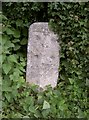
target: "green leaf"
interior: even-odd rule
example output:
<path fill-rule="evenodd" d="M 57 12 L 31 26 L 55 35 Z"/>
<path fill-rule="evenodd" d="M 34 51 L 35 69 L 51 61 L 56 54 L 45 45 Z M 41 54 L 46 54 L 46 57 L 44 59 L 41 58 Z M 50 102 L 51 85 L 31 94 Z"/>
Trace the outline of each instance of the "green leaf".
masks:
<path fill-rule="evenodd" d="M 8 40 L 10 39 L 9 36 L 5 35 L 2 36 L 2 42 L 1 40 L 2 44 L 4 50 L 4 48 L 9 48 L 14 47 L 14 44 L 10 42 L 12 41 Z"/>
<path fill-rule="evenodd" d="M 20 41 L 19 39 L 15 39 L 14 38 L 13 43 L 16 43 Z"/>
<path fill-rule="evenodd" d="M 0 35 L 0 46 L 2 43 L 2 35 Z"/>
<path fill-rule="evenodd" d="M 75 81 L 71 78 L 69 78 L 70 84 L 73 84 L 74 82 Z"/>
<path fill-rule="evenodd" d="M 7 93 L 6 92 L 5 96 L 8 101 L 9 103 L 11 99 L 11 95 Z"/>
<path fill-rule="evenodd" d="M 14 48 L 15 52 L 16 51 L 19 49 L 20 49 L 21 46 L 17 44 L 16 44 Z"/>
<path fill-rule="evenodd" d="M 79 107 L 78 110 L 78 115 L 79 113 L 78 118 L 84 118 L 85 116 L 83 112 Z"/>
<path fill-rule="evenodd" d="M 2 91 L 6 91 L 11 92 L 12 90 L 12 88 L 5 85 L 2 85 Z"/>
<path fill-rule="evenodd" d="M 21 42 L 19 43 L 22 45 L 26 45 L 27 43 L 27 39 L 23 38 Z"/>
<path fill-rule="evenodd" d="M 3 61 L 2 60 L 2 55 L 0 55 L 0 63 L 1 65 Z"/>
<path fill-rule="evenodd" d="M 51 109 L 46 109 L 42 111 L 42 114 L 44 118 L 47 118 L 49 116 L 50 110 Z"/>
<path fill-rule="evenodd" d="M 7 63 L 8 64 L 3 64 L 2 68 L 3 66 L 3 70 L 5 73 L 7 75 L 11 69 L 11 65 Z"/>
<path fill-rule="evenodd" d="M 5 45 L 8 49 L 9 48 L 14 47 L 14 45 L 15 44 L 11 43 L 11 41 L 7 41 Z"/>
<path fill-rule="evenodd" d="M 2 44 L 3 46 L 9 39 L 7 35 L 2 35 L 2 41 L 1 40 L 0 42 L 2 42 Z"/>
<path fill-rule="evenodd" d="M 1 55 L 2 59 L 2 63 L 6 60 L 6 56 L 7 55 L 3 54 L 3 58 Z"/>
<path fill-rule="evenodd" d="M 35 113 L 35 111 L 36 111 L 34 106 L 31 105 L 29 108 L 29 110 L 30 112 Z"/>
<path fill-rule="evenodd" d="M 23 116 L 23 118 L 29 118 L 29 116 Z"/>
<path fill-rule="evenodd" d="M 86 86 L 89 86 L 89 79 L 87 77 L 86 80 Z"/>
<path fill-rule="evenodd" d="M 17 97 L 18 93 L 17 87 L 16 89 L 15 86 L 12 88 L 12 95 L 14 98 Z"/>
<path fill-rule="evenodd" d="M 37 118 L 38 118 L 42 115 L 41 114 L 39 111 L 35 111 L 34 117 L 35 116 Z"/>
<path fill-rule="evenodd" d="M 11 35 L 12 34 L 13 36 L 14 32 L 10 27 L 9 29 L 7 26 L 6 31 L 8 35 Z"/>
<path fill-rule="evenodd" d="M 6 16 L 2 14 L 3 15 L 1 15 L 3 20 L 7 20 L 7 17 Z"/>
<path fill-rule="evenodd" d="M 43 109 L 49 109 L 50 108 L 50 104 L 45 100 L 44 101 L 42 110 Z"/>
<path fill-rule="evenodd" d="M 9 61 L 17 63 L 16 55 L 11 55 L 8 57 Z"/>
<path fill-rule="evenodd" d="M 14 34 L 12 35 L 16 38 L 19 38 L 20 36 L 20 31 L 16 30 L 14 30 Z"/>
<path fill-rule="evenodd" d="M 8 83 L 8 79 L 9 80 L 7 76 L 5 76 L 3 81 L 2 82 L 2 91 L 10 91 L 8 92 L 12 91 L 12 88 L 10 87 L 11 83 L 10 80 Z"/>
<path fill-rule="evenodd" d="M 22 26 L 23 25 L 23 21 L 19 19 L 16 21 L 16 25 L 18 26 Z"/>

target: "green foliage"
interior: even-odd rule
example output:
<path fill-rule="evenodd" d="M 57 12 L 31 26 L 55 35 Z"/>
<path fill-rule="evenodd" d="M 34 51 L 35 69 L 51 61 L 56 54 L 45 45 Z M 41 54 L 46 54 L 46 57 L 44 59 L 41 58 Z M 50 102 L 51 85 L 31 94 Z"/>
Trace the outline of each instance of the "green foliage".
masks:
<path fill-rule="evenodd" d="M 89 76 L 88 61 L 89 63 L 89 55 L 88 51 L 89 41 L 87 37 L 88 31 L 87 25 L 88 17 L 88 5 L 86 4 L 73 3 L 60 3 L 62 4 L 56 3 L 51 3 L 53 4 L 49 4 L 49 14 L 51 14 L 51 17 L 55 17 L 50 20 L 50 24 L 54 27 L 55 31 L 59 34 L 59 37 L 61 41 L 60 46 L 61 44 L 61 59 L 60 74 L 60 80 L 72 81 L 69 79 L 73 79 L 75 83 L 76 82 L 80 84 L 84 83 L 82 84 L 84 85 L 86 81 L 86 80 Z"/>
<path fill-rule="evenodd" d="M 88 101 L 89 99 L 87 98 L 88 94 L 88 84 L 85 83 L 89 80 L 89 68 L 88 64 L 89 60 L 89 41 L 87 36 L 88 32 L 88 28 L 87 24 L 88 18 L 88 3 L 61 3 L 57 2 L 53 3 L 13 3 L 9 3 L 3 3 L 2 28 L 3 33 L 2 36 L 2 40 L 0 43 L 2 46 L 2 73 L 3 77 L 2 86 L 2 95 L 3 93 L 2 104 L 3 109 L 2 112 L 2 118 L 28 118 L 32 117 L 37 118 L 71 118 L 69 117 L 76 118 L 89 118 Z M 36 21 L 46 21 L 49 20 L 49 24 L 52 28 L 59 36 L 59 42 L 61 46 L 61 51 L 59 74 L 58 86 L 54 89 L 48 86 L 46 91 L 38 92 L 38 86 L 34 85 L 30 85 L 25 82 L 26 66 L 26 50 L 28 35 L 28 29 L 29 25 Z M 48 8 L 48 12 L 47 9 L 45 9 Z"/>

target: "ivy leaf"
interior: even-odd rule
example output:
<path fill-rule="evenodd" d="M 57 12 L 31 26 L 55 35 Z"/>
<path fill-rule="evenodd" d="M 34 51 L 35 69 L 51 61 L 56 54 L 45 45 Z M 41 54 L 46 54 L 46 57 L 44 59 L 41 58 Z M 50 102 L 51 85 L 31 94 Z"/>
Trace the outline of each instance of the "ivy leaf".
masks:
<path fill-rule="evenodd" d="M 29 116 L 23 116 L 23 118 L 29 118 Z"/>
<path fill-rule="evenodd" d="M 20 36 L 20 32 L 18 30 L 14 30 L 14 34 L 12 35 L 16 38 L 19 38 Z"/>
<path fill-rule="evenodd" d="M 22 26 L 23 25 L 23 21 L 19 19 L 16 21 L 16 25 L 18 26 Z"/>
<path fill-rule="evenodd" d="M 49 109 L 50 108 L 50 104 L 45 100 L 44 101 L 42 110 L 43 109 Z"/>
<path fill-rule="evenodd" d="M 3 66 L 3 70 L 5 73 L 7 75 L 11 69 L 11 65 L 9 64 L 3 64 L 2 68 Z"/>
<path fill-rule="evenodd" d="M 87 77 L 86 80 L 86 86 L 89 86 L 89 79 Z"/>
<path fill-rule="evenodd" d="M 47 110 L 43 110 L 42 113 L 43 117 L 46 118 L 49 116 L 50 109 L 45 109 Z"/>
<path fill-rule="evenodd" d="M 22 45 L 26 45 L 27 43 L 27 39 L 23 38 L 21 42 L 19 43 Z"/>
<path fill-rule="evenodd" d="M 69 78 L 70 84 L 73 84 L 74 82 L 75 81 L 71 78 Z"/>
<path fill-rule="evenodd" d="M 78 114 L 79 114 L 78 118 L 83 118 L 84 116 L 84 115 L 83 111 L 79 108 L 78 109 Z"/>
<path fill-rule="evenodd" d="M 35 111 L 36 111 L 34 106 L 31 105 L 29 108 L 29 110 L 30 112 L 35 113 Z"/>
<path fill-rule="evenodd" d="M 15 39 L 14 38 L 13 43 L 16 43 L 20 41 L 19 39 Z"/>
<path fill-rule="evenodd" d="M 37 118 L 38 118 L 42 115 L 41 114 L 39 111 L 35 111 L 34 117 L 35 116 Z"/>

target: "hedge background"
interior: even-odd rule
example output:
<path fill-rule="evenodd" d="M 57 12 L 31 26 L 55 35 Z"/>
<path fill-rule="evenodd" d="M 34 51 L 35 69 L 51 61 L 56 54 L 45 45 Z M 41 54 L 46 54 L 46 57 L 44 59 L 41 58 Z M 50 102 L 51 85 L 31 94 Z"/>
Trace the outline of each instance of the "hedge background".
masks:
<path fill-rule="evenodd" d="M 65 3 L 61 2 L 37 3 L 16 3 L 11 2 L 7 3 L 2 3 L 2 32 L 3 30 L 1 45 L 2 43 L 2 56 L 3 54 L 2 63 L 2 74 L 3 78 L 2 85 L 3 96 L 2 101 L 2 107 L 3 109 L 2 114 L 2 118 L 28 118 L 32 117 L 39 118 L 77 118 L 89 118 L 89 100 L 88 95 L 89 81 L 88 83 L 89 77 L 89 39 L 88 41 L 89 24 L 88 20 L 89 14 L 89 2 L 85 3 Z M 61 54 L 59 71 L 59 75 L 58 84 L 56 88 L 52 90 L 52 89 L 49 85 L 47 90 L 43 92 L 37 92 L 37 86 L 34 85 L 30 86 L 25 82 L 26 70 L 27 49 L 28 31 L 29 26 L 33 23 L 38 21 L 49 22 L 49 26 L 59 35 L 59 40 L 61 47 Z"/>

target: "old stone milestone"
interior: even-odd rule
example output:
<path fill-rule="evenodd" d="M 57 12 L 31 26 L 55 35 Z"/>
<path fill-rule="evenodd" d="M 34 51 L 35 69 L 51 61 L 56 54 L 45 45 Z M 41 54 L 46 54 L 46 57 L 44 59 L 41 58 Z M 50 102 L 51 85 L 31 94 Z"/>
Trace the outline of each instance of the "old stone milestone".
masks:
<path fill-rule="evenodd" d="M 48 23 L 44 22 L 36 22 L 38 23 L 34 23 L 30 26 L 29 31 L 29 35 L 27 51 L 27 62 L 26 77 L 26 81 L 30 83 L 31 85 L 32 83 L 37 85 L 42 88 L 43 88 L 47 85 L 52 85 L 50 86 L 55 87 L 57 84 L 58 75 L 59 61 L 59 43 L 57 42 L 57 38 L 58 39 L 56 34 L 50 30 L 49 31 Z"/>

